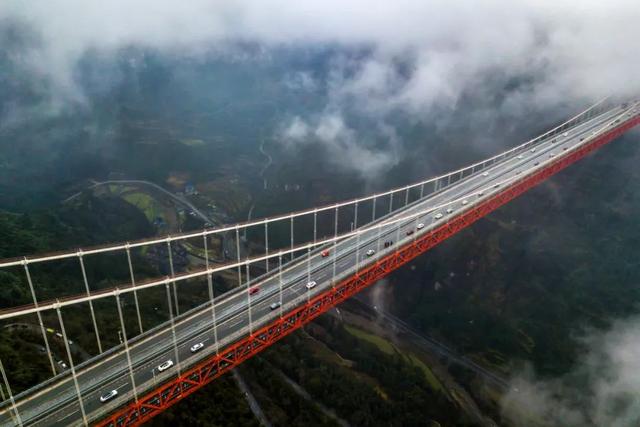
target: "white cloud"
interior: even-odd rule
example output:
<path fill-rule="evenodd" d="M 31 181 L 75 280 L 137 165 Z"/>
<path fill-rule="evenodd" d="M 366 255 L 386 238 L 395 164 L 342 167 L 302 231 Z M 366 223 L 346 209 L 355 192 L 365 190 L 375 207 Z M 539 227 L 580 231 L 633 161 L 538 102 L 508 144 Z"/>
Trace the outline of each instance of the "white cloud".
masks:
<path fill-rule="evenodd" d="M 594 332 L 582 340 L 589 350 L 581 358 L 573 371 L 560 378 L 543 380 L 536 379 L 529 368 L 513 379 L 510 392 L 503 398 L 502 405 L 504 414 L 518 426 L 531 425 L 533 420 L 541 422 L 545 425 L 561 425 L 567 427 L 580 427 L 588 425 L 614 427 L 630 427 L 640 425 L 640 318 L 616 322 L 608 332 Z"/>
<path fill-rule="evenodd" d="M 176 51 L 205 49 L 209 46 L 233 41 L 251 41 L 269 46 L 278 45 L 337 44 L 350 47 L 365 46 L 376 53 L 349 84 L 352 91 L 361 89 L 378 102 L 392 94 L 392 104 L 421 109 L 436 103 L 454 104 L 462 90 L 476 83 L 480 75 L 497 69 L 511 76 L 531 71 L 543 72 L 535 96 L 540 100 L 565 96 L 593 99 L 611 91 L 624 95 L 638 90 L 639 83 L 633 78 L 640 70 L 640 63 L 634 44 L 639 35 L 640 9 L 633 0 L 615 0 L 610 2 L 566 0 L 529 0 L 518 2 L 491 0 L 475 3 L 434 0 L 400 0 L 392 2 L 307 0 L 303 2 L 279 0 L 248 1 L 244 0 L 228 1 L 192 0 L 187 2 L 161 0 L 90 2 L 79 0 L 52 0 L 45 2 L 6 0 L 0 10 L 0 22 L 15 19 L 28 23 L 41 37 L 42 46 L 24 59 L 64 87 L 72 84 L 71 70 L 80 56 L 89 49 L 114 50 L 125 46 L 136 45 Z M 392 62 L 404 54 L 414 58 L 406 72 L 407 83 L 398 88 Z"/>
<path fill-rule="evenodd" d="M 309 127 L 306 122 L 302 120 L 299 116 L 293 118 L 282 132 L 282 140 L 287 143 L 296 142 L 294 143 L 302 142 L 306 141 L 308 137 L 310 132 Z"/>
<path fill-rule="evenodd" d="M 74 69 L 86 51 L 107 55 L 133 45 L 196 58 L 218 52 L 248 55 L 236 47 L 246 42 L 261 46 L 248 54 L 269 58 L 269 49 L 333 46 L 335 54 L 326 81 L 322 81 L 310 71 L 297 71 L 283 77 L 283 84 L 295 90 L 315 91 L 328 90 L 325 119 L 304 119 L 290 124 L 288 140 L 304 139 L 304 133 L 313 131 L 320 140 L 326 133 L 337 132 L 336 138 L 328 138 L 329 150 L 341 146 L 345 151 L 343 164 L 359 158 L 378 164 L 396 155 L 366 146 L 356 137 L 345 118 L 358 113 L 380 123 L 390 123 L 389 115 L 397 112 L 412 120 L 422 120 L 435 110 L 458 108 L 468 91 L 487 91 L 486 96 L 499 98 L 501 112 L 528 114 L 532 105 L 539 111 L 572 105 L 571 111 L 607 94 L 626 97 L 640 93 L 640 61 L 635 43 L 640 37 L 640 8 L 635 0 L 614 0 L 606 2 L 591 0 L 485 0 L 480 2 L 433 0 L 402 0 L 373 2 L 369 0 L 257 0 L 171 0 L 107 1 L 59 0 L 39 1 L 5 0 L 0 8 L 0 25 L 18 21 L 32 29 L 38 42 L 11 58 L 50 86 L 54 101 L 82 100 L 83 95 L 74 81 Z M 521 82 L 506 93 L 491 93 L 513 81 Z M 304 120 L 316 121 L 310 130 L 302 127 Z"/>
<path fill-rule="evenodd" d="M 318 84 L 309 72 L 297 71 L 299 72 L 292 73 L 285 76 L 284 81 L 284 85 L 291 90 L 308 92 L 312 92 L 318 90 Z"/>
<path fill-rule="evenodd" d="M 337 112 L 327 112 L 311 119 L 307 122 L 297 116 L 291 119 L 281 129 L 278 136 L 279 141 L 287 148 L 295 150 L 301 146 L 317 142 L 321 143 L 327 153 L 328 161 L 334 165 L 343 169 L 356 171 L 363 178 L 369 180 L 390 169 L 398 163 L 397 148 L 398 140 L 393 129 L 380 124 L 378 132 L 385 137 L 381 148 L 371 148 L 371 141 L 361 141 L 358 134 L 346 125 L 342 117 Z"/>

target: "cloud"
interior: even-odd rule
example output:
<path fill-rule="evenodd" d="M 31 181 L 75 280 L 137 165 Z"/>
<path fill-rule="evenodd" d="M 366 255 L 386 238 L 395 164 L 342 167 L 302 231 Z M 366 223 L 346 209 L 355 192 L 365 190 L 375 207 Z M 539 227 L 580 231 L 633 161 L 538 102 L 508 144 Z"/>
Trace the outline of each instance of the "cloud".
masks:
<path fill-rule="evenodd" d="M 289 2 L 284 0 L 228 1 L 192 0 L 188 2 L 161 0 L 90 2 L 79 0 L 53 0 L 46 2 L 6 0 L 0 10 L 0 22 L 20 22 L 38 35 L 40 44 L 23 59 L 65 88 L 73 85 L 73 67 L 87 50 L 113 51 L 134 45 L 166 50 L 200 52 L 211 46 L 231 42 L 253 42 L 268 46 L 284 45 L 295 46 L 334 44 L 349 47 L 366 47 L 375 53 L 347 83 L 352 93 L 359 88 L 378 101 L 392 95 L 391 104 L 421 109 L 436 103 L 455 104 L 464 89 L 476 83 L 484 73 L 499 71 L 511 76 L 542 72 L 534 90 L 534 99 L 541 101 L 567 96 L 583 98 L 598 97 L 611 91 L 623 95 L 639 89 L 634 77 L 640 70 L 640 64 L 633 45 L 639 34 L 640 9 L 633 0 L 616 0 L 608 2 L 565 0 L 529 0 L 514 3 L 503 0 L 488 0 L 480 3 L 402 0 L 372 3 L 366 0 Z M 410 58 L 404 73 L 405 83 L 397 86 L 397 58 Z"/>
<path fill-rule="evenodd" d="M 282 140 L 286 143 L 290 144 L 295 143 L 305 142 L 309 136 L 311 132 L 310 131 L 309 125 L 298 116 L 296 116 L 289 122 L 285 129 L 282 130 Z"/>
<path fill-rule="evenodd" d="M 300 71 L 286 75 L 283 82 L 286 87 L 291 90 L 297 91 L 310 92 L 315 92 L 318 88 L 318 84 L 313 77 L 310 72 L 303 72 Z"/>
<path fill-rule="evenodd" d="M 309 144 L 320 143 L 326 152 L 330 163 L 343 169 L 356 171 L 362 178 L 369 180 L 388 170 L 398 163 L 397 147 L 398 139 L 393 128 L 380 124 L 377 132 L 384 137 L 382 147 L 376 148 L 371 146 L 373 141 L 362 141 L 358 139 L 361 135 L 346 125 L 342 116 L 335 112 L 326 112 L 306 121 L 298 116 L 291 118 L 280 130 L 277 138 L 287 149 L 294 150 Z"/>
<path fill-rule="evenodd" d="M 640 318 L 616 322 L 608 332 L 592 332 L 582 339 L 584 346 L 589 349 L 579 361 L 573 371 L 560 378 L 552 379 L 536 379 L 530 368 L 524 371 L 512 380 L 511 391 L 502 399 L 503 414 L 518 426 L 531 425 L 534 420 L 544 425 L 572 427 L 593 426 L 624 427 L 638 426 L 640 422 Z"/>
<path fill-rule="evenodd" d="M 0 8 L 0 27 L 21 28 L 28 36 L 24 49 L 9 56 L 11 62 L 48 92 L 54 112 L 66 104 L 83 104 L 87 95 L 77 80 L 77 67 L 88 54 L 101 58 L 116 57 L 130 48 L 149 49 L 184 58 L 203 58 L 214 54 L 236 59 L 269 60 L 273 49 L 287 49 L 295 56 L 310 49 L 329 49 L 329 70 L 318 74 L 313 70 L 296 70 L 282 76 L 282 84 L 292 90 L 313 92 L 315 99 L 327 102 L 296 123 L 283 123 L 281 127 L 295 125 L 290 131 L 304 134 L 301 123 L 307 123 L 316 141 L 325 141 L 328 150 L 345 149 L 342 164 L 352 163 L 363 175 L 386 169 L 380 163 L 395 158 L 397 152 L 386 152 L 365 143 L 354 116 L 364 117 L 393 139 L 400 132 L 392 127 L 393 117 L 403 117 L 410 121 L 435 121 L 434 115 L 462 109 L 470 96 L 493 101 L 479 107 L 492 110 L 472 115 L 490 119 L 498 113 L 514 117 L 547 110 L 573 110 L 608 94 L 624 98 L 640 93 L 640 62 L 634 42 L 640 37 L 640 11 L 635 0 L 525 0 L 518 2 L 491 0 L 472 2 L 436 0 L 404 0 L 373 2 L 369 0 L 310 0 L 295 2 L 287 0 L 195 0 L 185 1 L 168 0 L 112 1 L 52 0 L 44 2 L 5 0 Z M 104 86 L 119 78 L 116 72 L 105 77 Z M 371 161 L 371 167 L 359 167 L 365 161 Z M 299 111 L 287 111 L 288 115 L 301 115 Z M 386 144 L 397 151 L 398 143 Z M 324 137 L 335 131 L 335 138 Z"/>

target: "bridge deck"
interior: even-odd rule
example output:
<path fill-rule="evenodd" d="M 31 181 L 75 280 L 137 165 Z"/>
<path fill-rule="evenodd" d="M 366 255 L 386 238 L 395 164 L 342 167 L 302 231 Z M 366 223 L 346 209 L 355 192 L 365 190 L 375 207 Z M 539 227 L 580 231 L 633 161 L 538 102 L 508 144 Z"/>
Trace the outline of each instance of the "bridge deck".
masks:
<path fill-rule="evenodd" d="M 554 142 L 546 140 L 537 145 L 535 152 L 527 151 L 496 164 L 484 172 L 473 175 L 388 217 L 405 219 L 341 240 L 333 245 L 330 257 L 325 258 L 315 251 L 304 261 L 285 266 L 281 272 L 258 279 L 262 291 L 250 302 L 245 291 L 236 292 L 216 304 L 216 334 L 221 350 L 218 354 L 212 338 L 213 313 L 210 306 L 206 305 L 176 319 L 174 331 L 167 327 L 152 331 L 131 344 L 130 355 L 135 366 L 134 374 L 137 391 L 153 389 L 135 402 L 123 405 L 134 398 L 128 375 L 126 355 L 122 348 L 104 355 L 77 369 L 85 408 L 91 420 L 101 419 L 108 412 L 113 413 L 100 425 L 130 425 L 146 421 L 239 363 L 270 345 L 332 307 L 538 183 L 638 124 L 638 115 L 626 115 L 628 109 L 613 109 L 573 129 L 570 136 Z M 18 396 L 18 408 L 23 419 L 31 424 L 67 424 L 81 423 L 78 399 L 70 379 L 67 375 L 46 386 Z M 153 368 L 169 358 L 180 361 L 180 374 L 173 369 L 160 374 Z M 117 400 L 105 405 L 99 403 L 99 396 L 110 389 L 118 389 L 120 394 Z M 195 342 L 207 342 L 207 347 L 194 355 L 188 349 Z M 5 410 L 0 416 L 0 422 L 11 424 L 9 404 L 5 401 Z M 276 301 L 281 303 L 280 310 L 271 310 L 269 306 Z M 306 285 L 311 279 L 317 282 L 316 288 L 307 289 Z M 369 249 L 377 251 L 375 256 L 368 258 L 365 254 Z M 389 248 L 382 248 L 381 242 L 395 241 Z M 449 215 L 444 208 L 431 210 L 443 206 L 453 209 Z M 415 230 L 418 223 L 426 224 L 422 230 Z"/>

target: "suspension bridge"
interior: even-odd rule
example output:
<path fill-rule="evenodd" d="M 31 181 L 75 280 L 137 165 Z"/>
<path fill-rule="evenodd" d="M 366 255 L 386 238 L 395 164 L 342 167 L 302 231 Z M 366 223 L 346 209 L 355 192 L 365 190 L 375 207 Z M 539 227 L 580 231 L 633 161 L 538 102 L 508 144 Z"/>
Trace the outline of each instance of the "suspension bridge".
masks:
<path fill-rule="evenodd" d="M 20 272 L 32 300 L 22 306 L 0 307 L 0 320 L 8 323 L 34 318 L 52 374 L 47 381 L 15 394 L 11 389 L 11 372 L 6 372 L 0 360 L 3 390 L 0 417 L 1 425 L 72 425 L 129 426 L 144 423 L 250 357 L 273 344 L 316 317 L 561 170 L 640 124 L 640 103 L 630 102 L 614 105 L 603 100 L 546 133 L 495 156 L 436 177 L 382 193 L 269 218 L 195 232 L 91 248 L 1 260 L 0 269 Z M 64 295 L 46 296 L 34 272 L 39 266 L 75 263 L 81 287 Z M 74 361 L 73 341 L 68 338 L 65 314 L 80 307 L 87 311 L 87 333 L 94 336 L 97 351 L 88 360 Z M 99 256 L 123 262 L 129 280 L 98 288 L 88 280 L 87 264 Z M 162 248 L 170 273 L 161 277 L 139 277 L 134 262 L 151 248 Z M 167 320 L 146 329 L 142 313 L 148 292 L 162 292 L 166 297 Z M 188 243 L 200 247 L 203 261 L 199 267 L 179 272 L 174 262 L 175 248 Z M 107 348 L 100 312 L 111 301 L 121 343 Z M 231 238 L 237 253 L 227 255 L 223 263 L 213 262 L 210 254 L 213 237 Z M 207 295 L 206 301 L 182 311 L 178 293 L 195 284 Z M 61 370 L 52 350 L 51 325 L 59 331 L 69 369 Z M 214 278 L 232 272 L 238 283 L 233 289 L 215 293 Z M 241 251 L 241 235 L 260 236 L 263 253 Z"/>

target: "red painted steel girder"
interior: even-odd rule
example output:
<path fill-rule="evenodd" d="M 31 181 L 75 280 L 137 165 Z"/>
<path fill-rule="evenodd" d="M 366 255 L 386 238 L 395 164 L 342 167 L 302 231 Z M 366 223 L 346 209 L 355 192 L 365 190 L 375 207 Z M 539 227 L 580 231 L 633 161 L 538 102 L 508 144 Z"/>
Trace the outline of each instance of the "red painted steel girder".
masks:
<path fill-rule="evenodd" d="M 296 308 L 250 335 L 227 347 L 219 353 L 191 368 L 181 375 L 115 412 L 95 425 L 100 426 L 129 426 L 140 425 L 191 394 L 224 373 L 278 341 L 331 308 L 384 277 L 396 269 L 415 258 L 546 179 L 616 138 L 640 123 L 640 117 L 628 121 L 564 156 L 559 158 L 542 169 L 515 182 L 505 189 L 479 204 L 459 213 L 444 224 L 411 242 L 341 282 L 325 292 L 316 296 L 304 305 Z"/>

